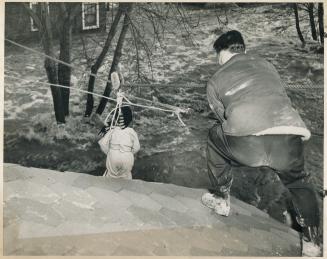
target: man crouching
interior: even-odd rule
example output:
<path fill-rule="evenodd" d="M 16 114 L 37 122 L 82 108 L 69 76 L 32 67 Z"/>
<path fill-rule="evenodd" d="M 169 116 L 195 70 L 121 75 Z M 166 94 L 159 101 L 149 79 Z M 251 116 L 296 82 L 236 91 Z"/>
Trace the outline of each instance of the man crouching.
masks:
<path fill-rule="evenodd" d="M 312 186 L 303 180 L 309 175 L 304 169 L 303 141 L 310 139 L 310 132 L 306 127 L 299 114 L 292 106 L 278 72 L 272 64 L 261 58 L 246 54 L 244 41 L 240 32 L 234 30 L 226 32 L 217 39 L 214 45 L 220 67 L 209 81 L 207 87 L 207 96 L 209 104 L 216 116 L 218 123 L 209 132 L 207 150 L 208 173 L 212 187 L 202 198 L 203 204 L 212 209 L 219 215 L 228 216 L 230 209 L 230 190 L 233 179 L 231 166 L 267 167 L 276 172 L 283 183 L 290 191 L 292 198 L 290 211 L 294 216 L 303 233 L 302 244 L 302 254 L 310 256 L 319 256 L 321 253 L 318 241 L 319 213 L 315 192 Z"/>

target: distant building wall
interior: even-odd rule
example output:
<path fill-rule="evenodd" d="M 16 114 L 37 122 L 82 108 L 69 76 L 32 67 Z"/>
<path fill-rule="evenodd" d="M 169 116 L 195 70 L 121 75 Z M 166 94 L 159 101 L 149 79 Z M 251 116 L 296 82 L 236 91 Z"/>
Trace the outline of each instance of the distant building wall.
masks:
<path fill-rule="evenodd" d="M 15 40 L 22 39 L 26 40 L 36 38 L 38 38 L 38 32 L 36 31 L 32 31 L 31 28 L 31 22 L 30 18 L 28 14 L 24 8 L 21 3 L 15 3 L 11 2 L 13 3 L 5 3 L 5 37 L 11 39 Z"/>
<path fill-rule="evenodd" d="M 9 2 L 5 2 L 5 37 L 13 40 L 22 41 L 39 41 L 40 39 L 39 33 L 35 27 L 29 15 L 21 3 Z M 88 18 L 93 16 L 83 16 L 82 11 L 82 3 L 75 3 L 79 5 L 79 10 L 73 22 L 73 33 L 88 32 L 104 30 L 106 26 L 106 8 L 105 3 L 97 3 L 98 17 L 95 18 L 98 20 L 98 26 L 89 28 L 83 28 L 83 21 L 82 17 Z M 54 19 L 58 13 L 58 3 L 50 3 L 49 8 L 50 18 Z M 58 29 L 56 26 L 52 26 L 54 37 L 58 37 Z M 84 18 L 84 24 L 86 21 Z"/>

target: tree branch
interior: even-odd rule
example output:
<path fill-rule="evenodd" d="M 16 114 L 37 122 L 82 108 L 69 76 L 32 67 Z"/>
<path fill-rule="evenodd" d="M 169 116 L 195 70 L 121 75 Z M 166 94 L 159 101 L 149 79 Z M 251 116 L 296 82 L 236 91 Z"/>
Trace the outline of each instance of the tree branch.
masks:
<path fill-rule="evenodd" d="M 22 3 L 23 6 L 29 15 L 33 20 L 34 21 L 41 32 L 44 32 L 45 29 L 42 22 L 40 18 L 37 14 L 37 13 L 32 10 L 29 5 L 30 4 Z"/>

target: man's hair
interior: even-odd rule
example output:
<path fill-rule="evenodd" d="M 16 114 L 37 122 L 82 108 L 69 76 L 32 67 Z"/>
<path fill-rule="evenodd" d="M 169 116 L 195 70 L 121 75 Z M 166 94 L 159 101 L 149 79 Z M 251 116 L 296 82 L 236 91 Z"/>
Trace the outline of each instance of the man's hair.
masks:
<path fill-rule="evenodd" d="M 222 50 L 228 50 L 233 53 L 244 53 L 245 51 L 245 44 L 242 36 L 240 32 L 235 30 L 233 30 L 225 33 L 220 36 L 215 42 L 213 46 L 217 53 L 218 53 Z"/>

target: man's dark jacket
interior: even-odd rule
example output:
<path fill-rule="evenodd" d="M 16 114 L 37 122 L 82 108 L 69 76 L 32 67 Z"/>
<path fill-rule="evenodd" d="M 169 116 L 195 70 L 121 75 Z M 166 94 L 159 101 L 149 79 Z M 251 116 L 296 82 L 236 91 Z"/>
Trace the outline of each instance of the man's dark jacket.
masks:
<path fill-rule="evenodd" d="M 261 135 L 270 134 L 287 134 L 302 135 L 306 139 L 310 138 L 310 133 L 296 110 L 292 108 L 291 102 L 286 93 L 285 88 L 277 71 L 272 64 L 261 58 L 245 54 L 237 54 L 224 64 L 213 76 L 209 81 L 207 87 L 207 95 L 210 107 L 222 123 L 225 134 L 235 136 Z"/>

